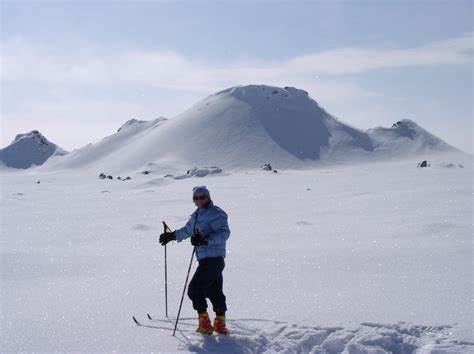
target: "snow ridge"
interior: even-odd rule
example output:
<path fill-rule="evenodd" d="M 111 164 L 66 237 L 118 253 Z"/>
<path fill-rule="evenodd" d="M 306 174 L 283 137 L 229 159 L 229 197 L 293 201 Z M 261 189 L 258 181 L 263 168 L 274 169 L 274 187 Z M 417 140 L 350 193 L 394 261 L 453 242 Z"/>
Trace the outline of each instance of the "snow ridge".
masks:
<path fill-rule="evenodd" d="M 455 149 L 409 120 L 402 120 L 390 128 L 376 128 L 364 131 L 351 126 L 336 118 L 324 110 L 306 91 L 291 87 L 277 87 L 262 85 L 249 85 L 229 88 L 207 97 L 172 119 L 160 118 L 150 121 L 131 119 L 121 126 L 116 133 L 97 143 L 78 150 L 59 160 L 46 164 L 45 169 L 71 169 L 87 167 L 95 170 L 106 170 L 112 173 L 140 171 L 152 163 L 162 168 L 173 168 L 185 171 L 193 166 L 216 166 L 227 169 L 257 168 L 264 163 L 271 163 L 280 168 L 306 168 L 322 162 L 355 162 L 371 159 L 388 159 L 400 156 L 413 156 L 423 154 L 428 151 L 454 151 Z"/>

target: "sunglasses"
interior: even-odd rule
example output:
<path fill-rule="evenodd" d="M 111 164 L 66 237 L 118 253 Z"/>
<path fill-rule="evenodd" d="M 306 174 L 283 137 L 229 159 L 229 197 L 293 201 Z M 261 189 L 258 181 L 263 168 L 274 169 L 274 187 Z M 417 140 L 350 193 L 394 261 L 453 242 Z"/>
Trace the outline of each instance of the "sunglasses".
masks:
<path fill-rule="evenodd" d="M 197 196 L 193 196 L 193 201 L 202 200 L 208 199 L 206 198 L 208 197 L 204 195 L 201 195 Z"/>

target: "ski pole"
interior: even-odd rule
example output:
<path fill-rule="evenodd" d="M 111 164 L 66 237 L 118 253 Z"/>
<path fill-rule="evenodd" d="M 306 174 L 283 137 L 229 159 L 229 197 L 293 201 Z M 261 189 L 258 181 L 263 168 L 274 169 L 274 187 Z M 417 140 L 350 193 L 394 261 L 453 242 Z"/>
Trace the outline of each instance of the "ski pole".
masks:
<path fill-rule="evenodd" d="M 187 286 L 188 280 L 194 257 L 195 253 L 195 247 L 193 247 L 192 255 L 190 260 L 189 267 L 187 273 L 182 295 L 181 299 L 177 316 L 173 333 L 172 337 L 173 336 L 175 336 L 175 332 L 176 332 L 179 319 L 182 306 L 185 293 Z"/>
<path fill-rule="evenodd" d="M 164 249 L 165 269 L 165 314 L 168 319 L 168 305 L 167 286 L 167 248 L 165 243 Z M 171 233 L 171 230 L 164 220 L 162 221 L 164 229 L 164 231 L 165 233 L 168 229 Z"/>

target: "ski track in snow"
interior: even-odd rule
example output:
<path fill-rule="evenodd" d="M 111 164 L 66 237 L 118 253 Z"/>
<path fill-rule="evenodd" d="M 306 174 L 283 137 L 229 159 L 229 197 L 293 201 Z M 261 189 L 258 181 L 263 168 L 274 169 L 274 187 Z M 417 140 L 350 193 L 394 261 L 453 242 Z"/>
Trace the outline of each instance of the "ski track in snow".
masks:
<path fill-rule="evenodd" d="M 474 351 L 474 343 L 459 341 L 452 337 L 451 326 L 424 326 L 410 325 L 405 323 L 391 324 L 363 323 L 359 327 L 349 328 L 335 327 L 301 326 L 284 322 L 261 319 L 240 319 L 228 320 L 228 325 L 230 332 L 229 336 L 216 335 L 208 336 L 194 333 L 195 319 L 191 318 L 185 318 L 180 321 L 177 333 L 177 338 L 180 343 L 178 350 L 200 353 L 210 352 L 227 353 L 337 353 L 462 353 L 468 353 Z M 175 321 L 155 319 L 142 326 L 156 329 L 172 331 L 172 327 L 164 325 Z"/>

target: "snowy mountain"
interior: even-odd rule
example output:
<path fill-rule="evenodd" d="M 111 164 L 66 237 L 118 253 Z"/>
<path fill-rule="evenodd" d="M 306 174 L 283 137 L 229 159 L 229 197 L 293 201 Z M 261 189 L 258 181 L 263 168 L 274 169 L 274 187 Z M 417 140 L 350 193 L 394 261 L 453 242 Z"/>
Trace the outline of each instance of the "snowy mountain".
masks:
<path fill-rule="evenodd" d="M 437 137 L 425 130 L 413 121 L 408 119 L 404 119 L 393 124 L 392 128 L 379 127 L 367 130 L 367 132 L 377 152 L 388 152 L 395 154 L 398 152 L 410 152 L 415 153 L 421 151 L 433 150 L 438 151 L 455 151 L 456 149 Z"/>
<path fill-rule="evenodd" d="M 0 160 L 6 167 L 20 168 L 24 169 L 34 165 L 41 165 L 52 156 L 63 155 L 67 154 L 67 152 L 48 140 L 37 130 L 36 130 L 23 134 L 18 134 L 10 145 L 5 148 L 0 150 Z"/>
<path fill-rule="evenodd" d="M 428 150 L 445 151 L 454 149 L 413 122 L 405 120 L 391 128 L 375 128 L 366 132 L 346 124 L 329 114 L 303 90 L 290 87 L 283 88 L 259 85 L 230 88 L 210 96 L 197 103 L 183 113 L 171 119 L 160 118 L 150 121 L 129 120 L 114 134 L 93 145 L 86 146 L 53 163 L 48 164 L 48 168 L 74 168 L 88 166 L 95 169 L 105 169 L 109 171 L 126 171 L 143 169 L 152 164 L 163 167 L 190 168 L 194 166 L 216 166 L 228 168 L 253 168 L 269 162 L 280 168 L 301 168 L 313 165 L 320 161 L 334 161 L 366 159 L 378 156 L 384 158 L 408 154 L 421 154 Z"/>

